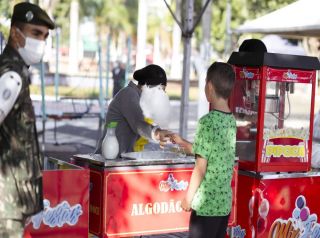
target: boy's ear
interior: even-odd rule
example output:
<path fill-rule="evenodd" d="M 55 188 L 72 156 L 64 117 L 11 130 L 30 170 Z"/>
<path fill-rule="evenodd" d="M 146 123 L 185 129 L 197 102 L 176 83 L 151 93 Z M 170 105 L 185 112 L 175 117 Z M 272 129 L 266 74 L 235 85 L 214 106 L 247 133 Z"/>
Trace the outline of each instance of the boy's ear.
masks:
<path fill-rule="evenodd" d="M 208 81 L 208 87 L 210 91 L 214 91 L 214 87 L 212 82 L 210 81 Z"/>

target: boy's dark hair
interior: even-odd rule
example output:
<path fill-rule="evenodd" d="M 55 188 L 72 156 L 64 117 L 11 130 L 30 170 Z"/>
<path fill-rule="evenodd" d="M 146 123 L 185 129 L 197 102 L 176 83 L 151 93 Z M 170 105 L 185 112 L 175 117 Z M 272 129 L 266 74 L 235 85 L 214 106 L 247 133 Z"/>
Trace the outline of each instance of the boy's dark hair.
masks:
<path fill-rule="evenodd" d="M 218 96 L 224 98 L 224 99 L 228 99 L 230 95 L 234 85 L 235 79 L 235 74 L 233 69 L 231 65 L 227 63 L 219 62 L 215 62 L 208 68 L 207 73 L 206 81 L 209 82 L 210 80 L 213 85 Z"/>

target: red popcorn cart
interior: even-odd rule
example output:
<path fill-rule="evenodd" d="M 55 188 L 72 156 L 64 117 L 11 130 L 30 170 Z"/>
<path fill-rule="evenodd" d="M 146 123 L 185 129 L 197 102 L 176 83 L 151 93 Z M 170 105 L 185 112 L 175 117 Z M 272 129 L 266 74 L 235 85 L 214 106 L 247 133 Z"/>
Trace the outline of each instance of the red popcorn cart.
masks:
<path fill-rule="evenodd" d="M 229 103 L 237 121 L 237 140 L 236 153 L 239 158 L 238 188 L 236 197 L 237 205 L 237 225 L 230 227 L 228 232 L 230 237 L 242 238 L 244 237 L 283 238 L 320 237 L 320 225 L 317 219 L 320 215 L 320 210 L 317 204 L 317 191 L 319 191 L 320 177 L 320 171 L 311 170 L 312 139 L 316 80 L 316 70 L 320 68 L 319 60 L 315 57 L 275 54 L 264 52 L 233 52 L 228 62 L 233 65 L 236 76 L 235 86 Z"/>
<path fill-rule="evenodd" d="M 236 77 L 235 87 L 230 100 L 230 105 L 237 121 L 237 155 L 239 158 L 239 169 L 261 172 L 307 171 L 310 169 L 313 125 L 316 71 L 320 67 L 318 58 L 313 57 L 257 52 L 233 52 L 228 62 L 234 66 Z"/>

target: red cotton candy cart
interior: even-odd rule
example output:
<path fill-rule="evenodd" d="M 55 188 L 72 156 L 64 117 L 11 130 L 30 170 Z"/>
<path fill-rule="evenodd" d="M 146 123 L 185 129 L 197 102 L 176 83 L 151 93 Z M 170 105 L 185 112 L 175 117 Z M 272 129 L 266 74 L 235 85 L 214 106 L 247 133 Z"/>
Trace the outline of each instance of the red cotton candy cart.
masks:
<path fill-rule="evenodd" d="M 228 61 L 234 68 L 236 76 L 235 86 L 229 103 L 237 121 L 237 139 L 236 154 L 239 159 L 239 167 L 237 201 L 237 225 L 230 227 L 229 232 L 229 237 L 284 237 L 320 237 L 320 225 L 317 219 L 320 214 L 320 208 L 317 204 L 317 194 L 320 184 L 320 172 L 316 170 L 311 170 L 311 157 L 316 79 L 316 70 L 320 68 L 319 60 L 313 57 L 266 53 L 268 52 L 233 52 Z"/>
<path fill-rule="evenodd" d="M 148 151 L 144 152 L 134 152 L 126 154 L 138 154 L 142 156 L 128 158 L 124 157 L 113 160 L 106 160 L 99 154 L 90 155 L 86 154 L 82 155 L 76 155 L 73 157 L 74 163 L 90 169 L 90 184 L 89 227 L 90 233 L 100 238 L 115 237 L 127 237 L 163 234 L 160 236 L 177 237 L 174 234 L 188 231 L 190 213 L 183 211 L 180 205 L 186 193 L 194 165 L 194 157 L 188 156 L 184 158 L 178 157 L 173 153 L 169 153 L 158 151 Z M 234 199 L 232 205 L 232 210 L 229 221 L 230 226 L 236 226 L 236 202 Z M 234 174 L 231 186 L 234 194 L 237 192 L 237 165 L 234 166 Z"/>

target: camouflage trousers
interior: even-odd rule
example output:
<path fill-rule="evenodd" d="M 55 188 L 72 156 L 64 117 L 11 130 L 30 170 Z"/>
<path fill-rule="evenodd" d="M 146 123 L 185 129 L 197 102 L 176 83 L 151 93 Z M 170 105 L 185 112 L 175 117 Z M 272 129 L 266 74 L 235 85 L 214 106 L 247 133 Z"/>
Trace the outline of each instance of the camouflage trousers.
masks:
<path fill-rule="evenodd" d="M 21 221 L 22 221 L 21 209 L 17 203 L 17 195 L 14 180 L 10 174 L 3 176 L 0 172 L 0 195 L 1 193 L 0 200 L 0 238 L 19 238 L 23 237 L 23 233 L 24 225 Z"/>
<path fill-rule="evenodd" d="M 20 221 L 16 221 L 7 219 L 0 219 L 0 237 L 3 238 L 22 238 L 24 230 L 23 225 Z"/>

